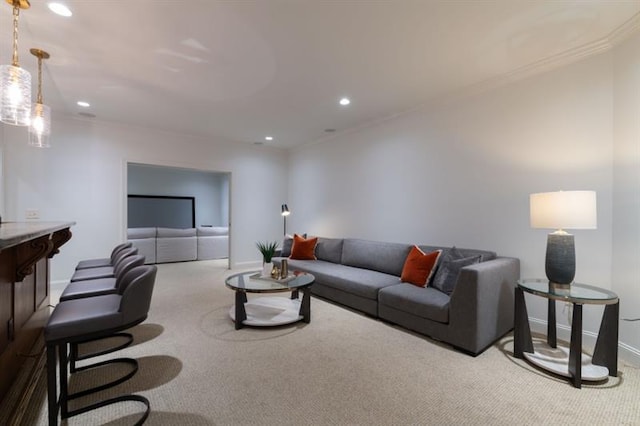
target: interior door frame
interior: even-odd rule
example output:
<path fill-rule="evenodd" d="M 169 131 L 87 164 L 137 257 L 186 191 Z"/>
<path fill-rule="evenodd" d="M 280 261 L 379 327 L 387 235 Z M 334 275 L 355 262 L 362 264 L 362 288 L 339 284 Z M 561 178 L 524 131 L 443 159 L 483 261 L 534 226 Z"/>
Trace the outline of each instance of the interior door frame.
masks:
<path fill-rule="evenodd" d="M 128 168 L 129 164 L 133 164 L 168 168 L 208 173 L 225 174 L 228 179 L 228 207 L 227 211 L 228 241 L 228 251 L 229 255 L 227 259 L 227 269 L 230 270 L 233 264 L 232 259 L 233 254 L 232 247 L 233 234 L 232 223 L 232 171 L 224 171 L 188 164 L 173 162 L 151 161 L 147 159 L 143 160 L 135 159 L 123 159 L 122 166 L 122 189 L 121 204 L 122 218 L 121 222 L 122 236 L 122 241 L 127 241 L 127 221 L 128 213 L 127 209 L 128 187 Z"/>

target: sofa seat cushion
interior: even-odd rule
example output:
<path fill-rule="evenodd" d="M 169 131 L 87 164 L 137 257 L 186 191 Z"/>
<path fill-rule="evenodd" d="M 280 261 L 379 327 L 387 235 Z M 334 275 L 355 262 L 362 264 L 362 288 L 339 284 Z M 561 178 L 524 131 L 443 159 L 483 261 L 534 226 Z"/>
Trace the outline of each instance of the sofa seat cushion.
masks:
<path fill-rule="evenodd" d="M 401 311 L 434 321 L 442 323 L 448 323 L 449 319 L 449 307 L 450 297 L 438 290 L 430 287 L 420 287 L 410 284 L 402 283 L 380 289 L 378 296 L 379 304 L 388 306 Z"/>
<path fill-rule="evenodd" d="M 378 291 L 382 288 L 399 283 L 399 277 L 375 271 L 347 266 L 319 260 L 312 261 L 306 260 L 289 260 L 289 270 L 302 270 L 313 274 L 316 278 L 315 282 L 331 287 L 362 297 L 377 301 Z"/>

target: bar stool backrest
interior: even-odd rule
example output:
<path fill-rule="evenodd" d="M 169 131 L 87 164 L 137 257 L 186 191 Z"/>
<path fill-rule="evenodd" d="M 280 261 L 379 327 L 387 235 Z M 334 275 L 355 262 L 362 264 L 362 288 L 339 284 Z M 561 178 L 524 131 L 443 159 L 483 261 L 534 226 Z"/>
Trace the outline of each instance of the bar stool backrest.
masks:
<path fill-rule="evenodd" d="M 124 323 L 131 323 L 146 318 L 149 310 L 157 271 L 156 265 L 142 265 L 134 268 L 126 273 L 122 280 L 122 296 L 120 303 L 119 311 L 123 314 Z"/>
<path fill-rule="evenodd" d="M 142 255 L 132 255 L 124 258 L 120 261 L 114 269 L 114 275 L 116 279 L 116 285 L 118 288 L 119 283 L 127 272 L 134 268 L 134 267 L 141 266 L 144 264 L 146 258 Z"/>
<path fill-rule="evenodd" d="M 110 257 L 112 265 L 115 263 L 116 257 L 119 252 L 126 249 L 130 248 L 133 244 L 130 242 L 125 242 L 127 243 L 122 243 L 118 245 L 113 249 Z"/>
<path fill-rule="evenodd" d="M 119 262 L 120 263 L 121 262 L 123 258 L 125 258 L 129 256 L 136 255 L 138 254 L 138 248 L 134 247 L 132 247 L 122 250 L 116 255 L 116 259 L 114 263 L 113 262 L 113 267 L 116 268 Z"/>

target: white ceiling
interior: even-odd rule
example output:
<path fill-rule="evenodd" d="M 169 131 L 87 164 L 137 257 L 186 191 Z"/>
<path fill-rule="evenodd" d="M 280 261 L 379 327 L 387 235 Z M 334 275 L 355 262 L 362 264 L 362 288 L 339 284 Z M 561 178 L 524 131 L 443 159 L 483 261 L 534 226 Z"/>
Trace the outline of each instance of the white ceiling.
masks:
<path fill-rule="evenodd" d="M 344 131 L 415 107 L 548 60 L 571 56 L 566 53 L 601 45 L 620 27 L 639 20 L 640 1 L 576 1 L 492 0 L 481 1 L 395 0 L 324 1 L 320 0 L 61 0 L 75 13 L 70 19 L 51 14 L 44 0 L 31 0 L 31 8 L 21 12 L 19 45 L 20 65 L 31 71 L 36 89 L 36 58 L 29 54 L 29 47 L 43 48 L 52 55 L 45 63 L 44 99 L 54 110 L 54 129 L 56 115 L 95 114 L 97 120 L 120 122 L 252 144 L 271 134 L 275 140 L 264 144 L 282 147 L 292 147 L 329 137 L 325 129 Z M 0 3 L 0 63 L 7 64 L 11 58 L 11 5 Z M 353 99 L 350 107 L 340 107 L 336 102 L 344 95 Z M 76 106 L 77 100 L 86 100 L 92 105 L 88 110 Z"/>

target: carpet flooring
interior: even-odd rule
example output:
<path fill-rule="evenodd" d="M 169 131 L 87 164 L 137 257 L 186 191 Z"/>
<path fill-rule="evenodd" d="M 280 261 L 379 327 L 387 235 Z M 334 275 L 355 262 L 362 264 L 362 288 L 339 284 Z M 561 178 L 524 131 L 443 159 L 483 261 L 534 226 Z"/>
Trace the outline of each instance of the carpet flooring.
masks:
<path fill-rule="evenodd" d="M 640 370 L 621 364 L 618 376 L 599 383 L 585 383 L 581 390 L 573 388 L 565 379 L 549 375 L 512 356 L 513 336 L 508 335 L 477 357 L 473 358 L 427 338 L 317 298 L 311 300 L 311 322 L 273 328 L 247 328 L 236 331 L 228 313 L 235 294 L 224 286 L 224 277 L 231 273 L 214 261 L 160 264 L 150 316 L 146 322 L 132 329 L 136 341 L 131 347 L 105 357 L 128 356 L 139 359 L 140 369 L 134 378 L 112 389 L 73 402 L 81 404 L 125 393 L 142 394 L 151 401 L 152 411 L 146 425 L 512 425 L 640 425 Z M 84 414 L 67 420 L 67 425 L 132 425 L 140 416 L 141 406 L 135 403 L 124 403 Z M 47 417 L 45 384 L 42 378 L 21 424 L 45 425 Z M 79 373 L 71 378 L 71 391 L 100 382 L 127 369 L 109 368 Z"/>

